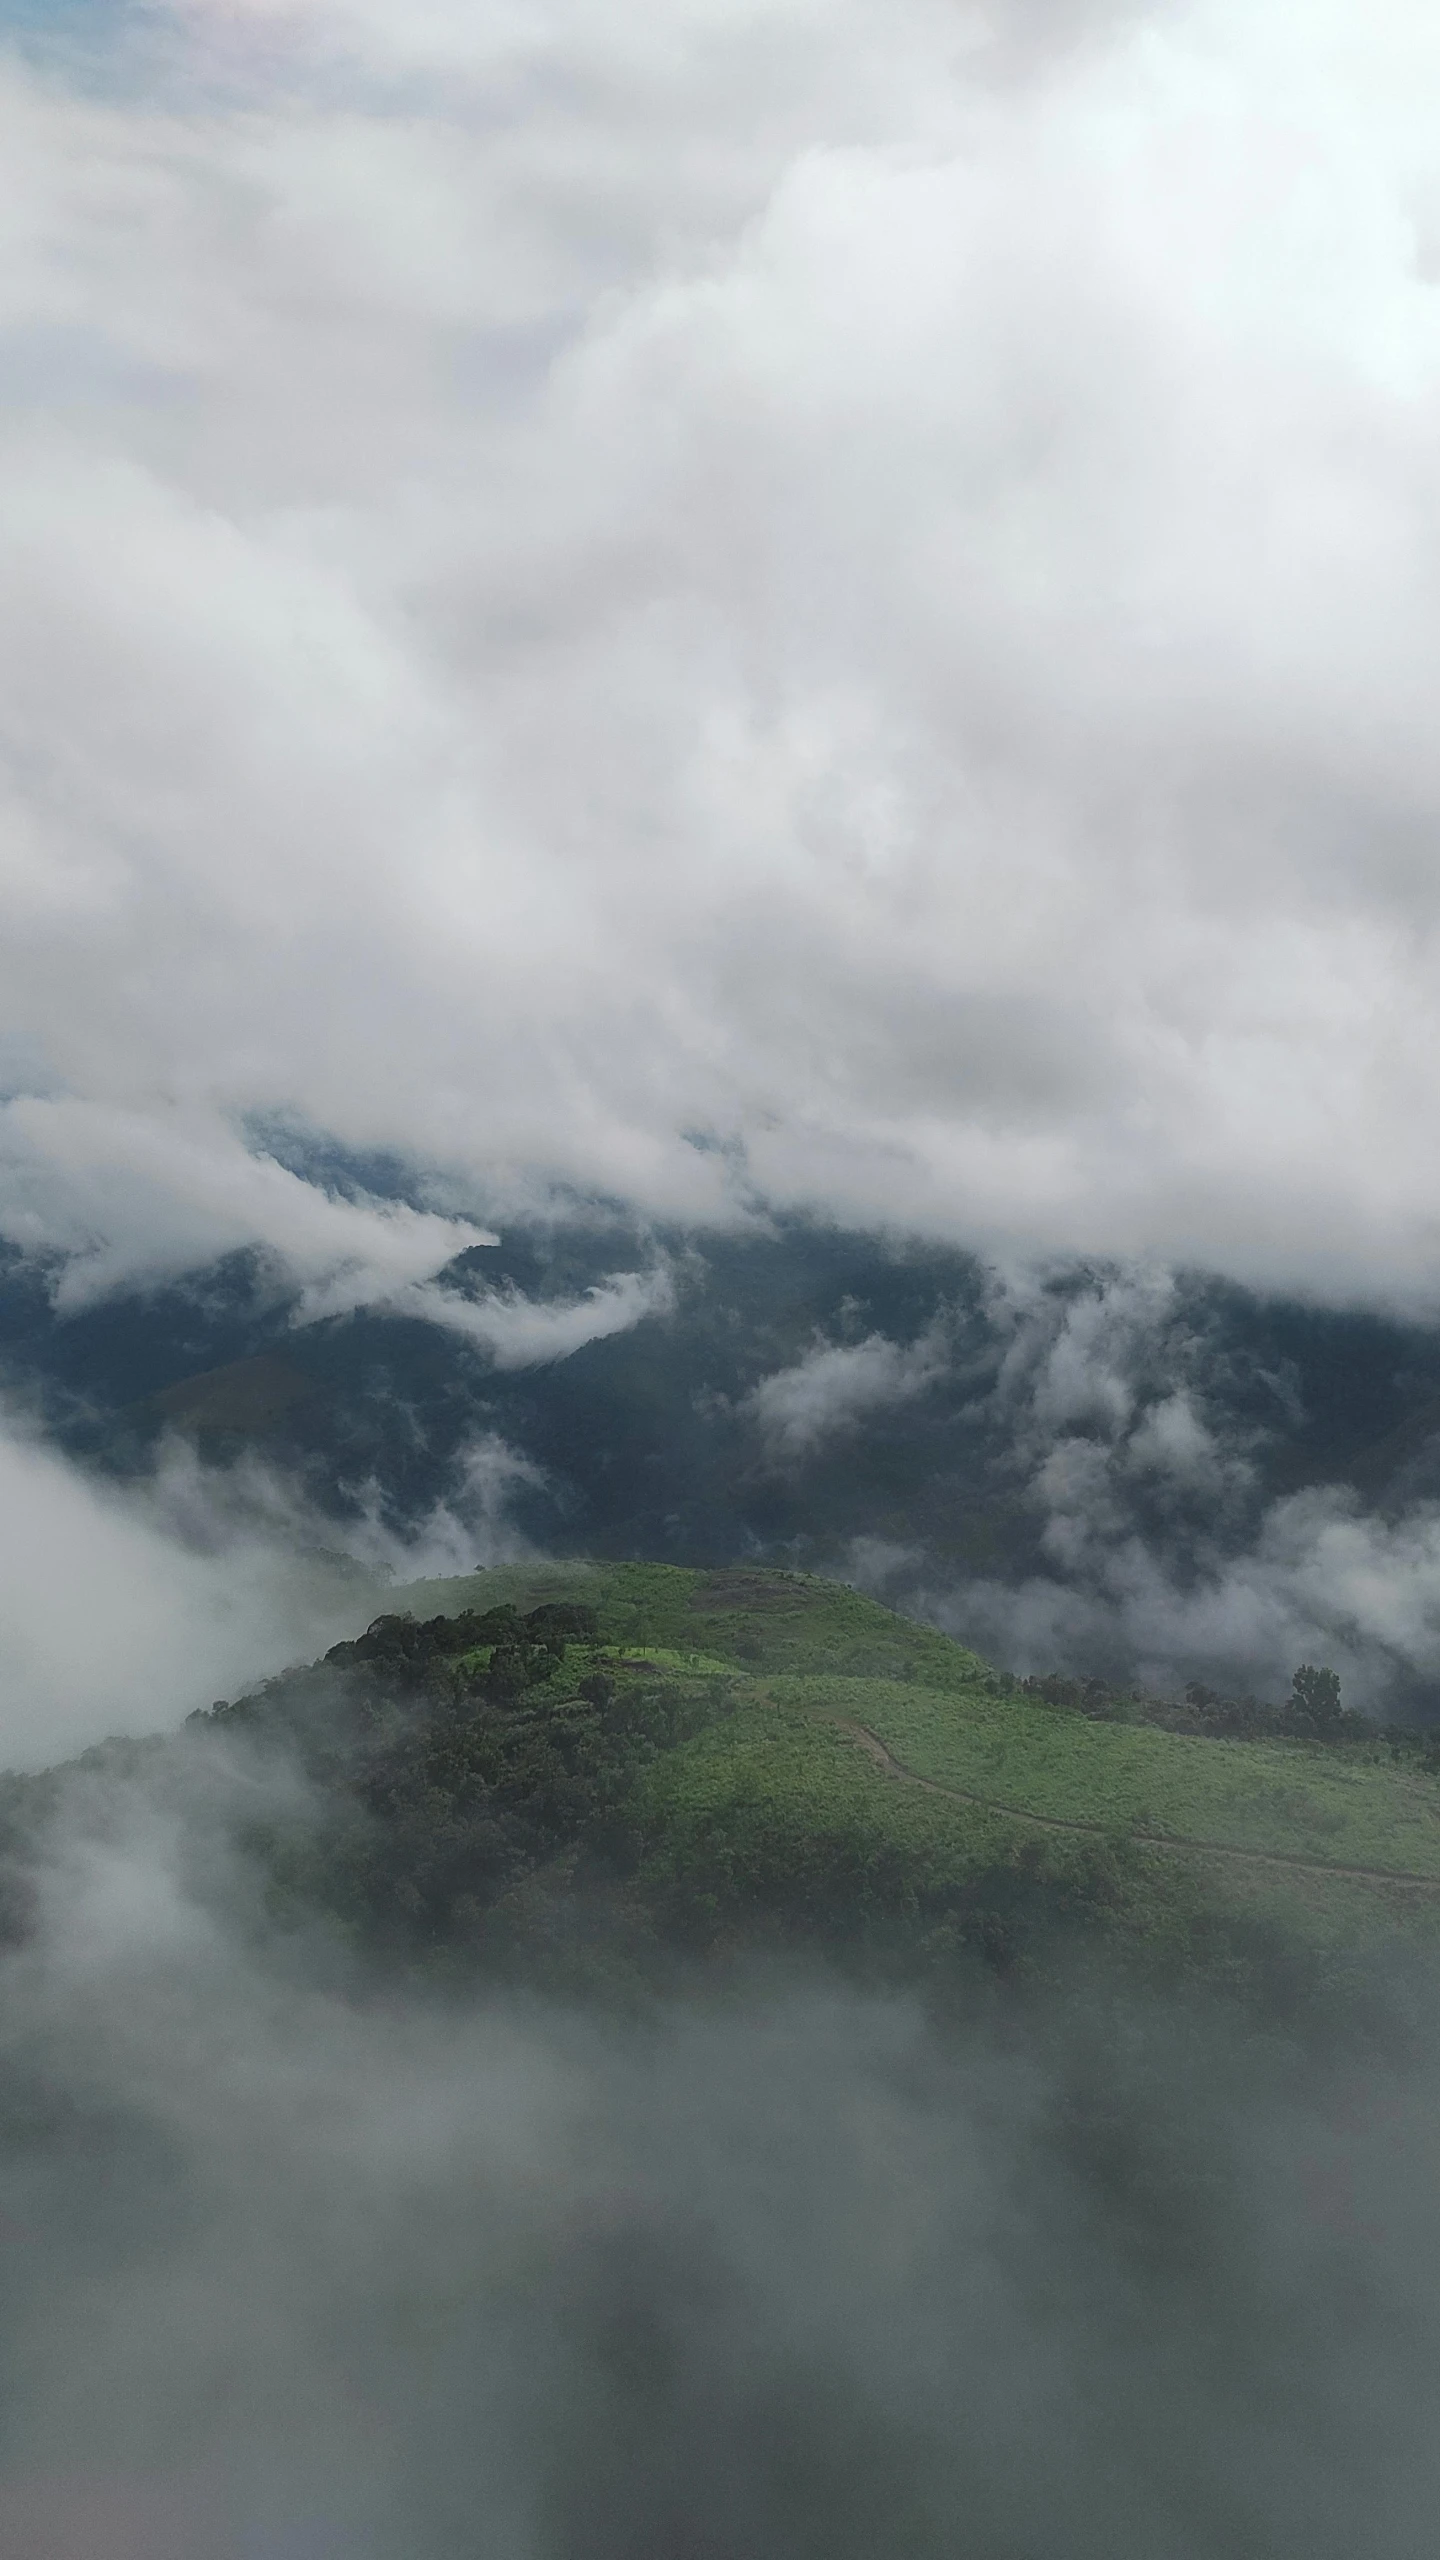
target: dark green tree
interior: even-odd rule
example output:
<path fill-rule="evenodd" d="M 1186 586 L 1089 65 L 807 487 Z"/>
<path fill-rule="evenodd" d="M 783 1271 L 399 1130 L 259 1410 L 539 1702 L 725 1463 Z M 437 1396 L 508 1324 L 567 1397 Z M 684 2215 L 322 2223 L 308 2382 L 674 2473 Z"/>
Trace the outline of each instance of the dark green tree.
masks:
<path fill-rule="evenodd" d="M 1332 1669 L 1303 1663 L 1292 1675 L 1290 1709 L 1293 1720 L 1300 1727 L 1321 1734 L 1333 1733 L 1339 1728 L 1341 1714 L 1340 1679 Z"/>

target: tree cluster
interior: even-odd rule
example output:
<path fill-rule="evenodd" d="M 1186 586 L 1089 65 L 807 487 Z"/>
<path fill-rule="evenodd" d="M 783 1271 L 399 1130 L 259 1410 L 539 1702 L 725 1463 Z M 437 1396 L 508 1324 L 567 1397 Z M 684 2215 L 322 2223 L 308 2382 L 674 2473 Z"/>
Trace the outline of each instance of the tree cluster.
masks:
<path fill-rule="evenodd" d="M 281 1675 L 244 1700 L 218 1703 L 206 1719 L 297 1757 L 311 1786 L 304 1815 L 290 1825 L 272 1820 L 250 1839 L 270 1870 L 277 1909 L 329 1912 L 365 1945 L 398 1953 L 489 1948 L 534 1931 L 550 1894 L 549 1919 L 577 1883 L 604 1892 L 622 1883 L 634 1859 L 628 1810 L 638 1770 L 701 1710 L 663 1678 L 619 1675 L 596 1656 L 597 1616 L 579 1605 L 547 1603 L 523 1616 L 510 1608 L 425 1621 L 388 1615 L 311 1667 Z"/>
<path fill-rule="evenodd" d="M 1212 1738 L 1253 1740 L 1272 1737 L 1341 1742 L 1373 1738 L 1375 1729 L 1368 1719 L 1342 1707 L 1340 1678 L 1331 1668 L 1304 1664 L 1295 1669 L 1288 1698 L 1278 1704 L 1220 1692 L 1198 1682 L 1188 1683 L 1180 1699 L 1154 1696 L 1094 1678 L 1080 1679 L 1058 1672 L 1021 1680 L 1020 1692 L 1101 1720 L 1141 1722 Z"/>

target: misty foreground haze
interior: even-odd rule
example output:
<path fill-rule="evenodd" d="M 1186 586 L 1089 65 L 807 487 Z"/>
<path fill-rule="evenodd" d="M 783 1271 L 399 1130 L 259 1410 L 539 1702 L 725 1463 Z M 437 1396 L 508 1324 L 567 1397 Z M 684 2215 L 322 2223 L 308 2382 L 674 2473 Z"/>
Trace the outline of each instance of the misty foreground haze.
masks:
<path fill-rule="evenodd" d="M 199 1734 L 135 1767 L 83 1770 L 37 1806 L 11 1878 L 29 1935 L 0 1966 L 0 2509 L 7 2560 L 810 2560 L 952 2560 L 1231 2560 L 1235 2553 L 1405 2560 L 1433 2550 L 1440 2252 L 1434 1978 L 1412 1964 L 1371 1989 L 1348 2025 L 1260 2017 L 1172 1987 L 1164 2000 L 1060 1947 L 1030 1992 L 962 1968 L 947 2004 L 798 1958 L 692 1968 L 617 1997 L 373 1972 L 322 1931 L 276 1931 L 237 1838 L 258 1810 L 297 1807 L 293 1772 Z"/>

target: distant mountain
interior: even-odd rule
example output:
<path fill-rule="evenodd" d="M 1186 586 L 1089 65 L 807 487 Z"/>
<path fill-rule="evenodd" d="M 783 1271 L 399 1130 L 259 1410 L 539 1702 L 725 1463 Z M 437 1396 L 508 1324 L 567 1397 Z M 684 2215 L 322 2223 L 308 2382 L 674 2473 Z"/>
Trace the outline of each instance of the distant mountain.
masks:
<path fill-rule="evenodd" d="M 733 1236 L 643 1229 L 598 1216 L 515 1231 L 442 1274 L 439 1323 L 378 1309 L 308 1324 L 271 1268 L 246 1254 L 170 1288 L 56 1314 L 37 1270 L 13 1256 L 0 1277 L 0 1356 L 10 1379 L 75 1455 L 120 1473 L 148 1468 L 165 1434 L 182 1433 L 216 1464 L 256 1451 L 338 1520 L 362 1502 L 402 1537 L 438 1503 L 461 1504 L 477 1445 L 512 1453 L 505 1500 L 516 1531 L 547 1552 L 838 1569 L 888 1590 L 945 1591 L 973 1581 L 1090 1588 L 1103 1556 L 1135 1543 L 1176 1590 L 1251 1548 L 1272 1504 L 1307 1487 L 1344 1487 L 1377 1513 L 1440 1496 L 1440 1330 L 1259 1296 L 1200 1273 L 1167 1277 L 1078 1265 L 1008 1285 L 959 1250 L 787 1220 Z M 649 1274 L 648 1313 L 568 1349 L 617 1272 Z M 1102 1629 L 1092 1667 L 1124 1669 Z"/>
<path fill-rule="evenodd" d="M 326 1387 L 295 1364 L 273 1353 L 262 1353 L 182 1378 L 157 1392 L 132 1411 L 142 1424 L 148 1417 L 193 1436 L 200 1442 L 252 1444 L 306 1433 L 320 1421 L 320 1409 L 328 1399 Z"/>

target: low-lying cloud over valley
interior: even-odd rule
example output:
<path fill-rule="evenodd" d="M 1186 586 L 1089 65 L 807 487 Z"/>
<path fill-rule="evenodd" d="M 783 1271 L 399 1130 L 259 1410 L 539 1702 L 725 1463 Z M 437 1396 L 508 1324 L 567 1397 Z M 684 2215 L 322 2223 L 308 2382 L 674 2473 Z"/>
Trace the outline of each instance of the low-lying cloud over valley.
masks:
<path fill-rule="evenodd" d="M 1428 2033 L 1404 2061 L 1315 2058 L 1303 2076 L 1219 2014 L 1177 2014 L 1082 1983 L 1022 2036 L 977 2020 L 961 2040 L 937 2031 L 915 2000 L 861 1991 L 813 1968 L 760 1969 L 623 2014 L 565 1999 L 399 1997 L 267 1922 L 235 1837 L 261 1806 L 296 1808 L 293 1780 L 195 1742 L 127 1778 L 77 1776 L 34 1843 L 32 1935 L 0 1975 L 0 2243 L 6 2269 L 7 2431 L 0 2528 L 26 2560 L 448 2560 L 477 2546 L 529 2560 L 624 2560 L 677 2547 L 747 2559 L 866 2560 L 899 2535 L 916 2556 L 1068 2549 L 1080 2560 L 1147 2560 L 1157 2551 L 1419 2560 L 1435 2508 L 1435 2057 Z"/>

